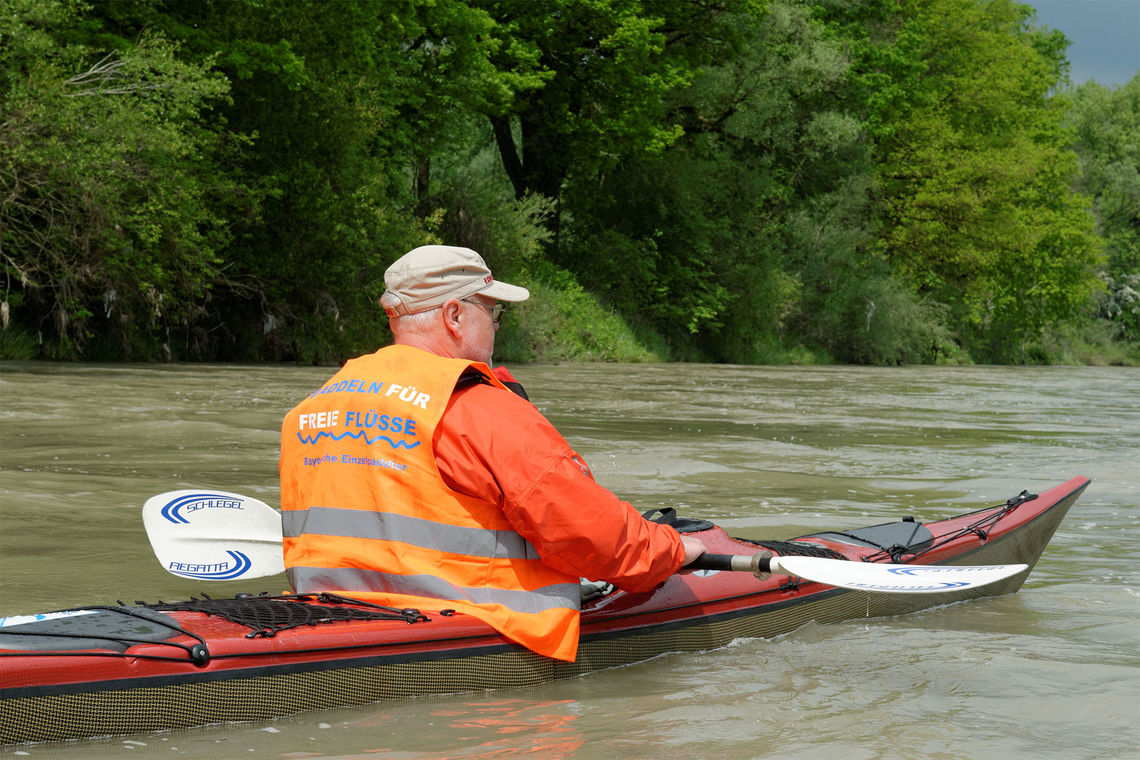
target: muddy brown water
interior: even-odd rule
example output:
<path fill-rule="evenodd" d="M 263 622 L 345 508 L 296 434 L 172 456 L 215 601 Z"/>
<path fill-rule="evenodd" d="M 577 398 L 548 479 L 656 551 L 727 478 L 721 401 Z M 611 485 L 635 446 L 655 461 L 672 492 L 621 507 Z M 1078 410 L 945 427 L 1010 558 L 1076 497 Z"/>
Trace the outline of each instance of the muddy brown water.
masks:
<path fill-rule="evenodd" d="M 686 515 L 714 520 L 739 537 L 778 539 L 826 529 L 859 527 L 908 515 L 931 520 L 1002 501 L 1024 489 L 1042 490 L 1078 474 L 1094 478 L 1020 593 L 906 616 L 804 628 L 773 640 L 751 639 L 705 653 L 661 656 L 653 661 L 534 688 L 432 697 L 194 730 L 0 748 L 0 756 L 43 758 L 375 758 L 421 760 L 510 758 L 912 758 L 1138 758 L 1140 742 L 1140 370 L 1124 368 L 874 368 L 560 364 L 512 367 L 536 403 L 592 465 L 596 478 L 641 509 L 673 506 Z M 276 505 L 278 426 L 287 409 L 325 381 L 332 369 L 277 366 L 0 363 L 0 616 L 80 605 L 283 589 L 283 578 L 207 585 L 166 575 L 151 554 L 138 512 L 149 495 L 179 488 L 212 487 L 243 493 Z"/>

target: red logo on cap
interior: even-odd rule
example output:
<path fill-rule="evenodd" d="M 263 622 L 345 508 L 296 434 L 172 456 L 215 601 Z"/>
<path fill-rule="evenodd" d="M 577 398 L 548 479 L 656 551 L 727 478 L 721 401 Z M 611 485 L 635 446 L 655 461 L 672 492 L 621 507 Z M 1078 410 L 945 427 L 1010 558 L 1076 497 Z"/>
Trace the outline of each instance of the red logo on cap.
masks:
<path fill-rule="evenodd" d="M 489 274 L 484 279 L 484 283 L 488 284 L 492 282 L 493 280 L 493 276 Z"/>

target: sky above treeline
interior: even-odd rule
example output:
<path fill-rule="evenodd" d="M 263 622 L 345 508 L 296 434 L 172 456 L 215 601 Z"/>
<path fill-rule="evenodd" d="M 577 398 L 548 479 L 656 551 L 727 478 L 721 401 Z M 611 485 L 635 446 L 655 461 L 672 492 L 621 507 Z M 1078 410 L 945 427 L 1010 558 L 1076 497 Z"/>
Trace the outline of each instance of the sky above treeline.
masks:
<path fill-rule="evenodd" d="M 1109 87 L 1120 86 L 1135 76 L 1140 69 L 1140 0 L 1020 0 L 1036 8 L 1038 25 L 1060 30 L 1069 39 L 1068 58 L 1071 64 L 1070 77 L 1075 84 L 1081 84 L 1091 79 Z"/>

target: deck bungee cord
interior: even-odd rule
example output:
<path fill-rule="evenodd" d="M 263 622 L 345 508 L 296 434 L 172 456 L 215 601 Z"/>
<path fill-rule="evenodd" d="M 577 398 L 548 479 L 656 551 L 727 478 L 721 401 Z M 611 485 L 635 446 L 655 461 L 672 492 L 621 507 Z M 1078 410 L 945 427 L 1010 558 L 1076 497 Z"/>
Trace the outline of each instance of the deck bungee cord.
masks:
<path fill-rule="evenodd" d="M 240 594 L 231 598 L 212 598 L 207 595 L 183 601 L 149 603 L 137 600 L 132 607 L 119 600 L 118 606 L 98 605 L 49 613 L 40 623 L 42 630 L 35 630 L 28 624 L 18 626 L 19 630 L 6 630 L 0 624 L 0 657 L 42 657 L 48 649 L 53 656 L 92 656 L 133 658 L 171 662 L 188 661 L 200 667 L 208 664 L 213 657 L 206 640 L 198 634 L 178 624 L 170 616 L 145 613 L 196 612 L 226 620 L 251 629 L 244 638 L 273 638 L 279 632 L 305 626 L 314 626 L 349 621 L 388 621 L 410 623 L 430 622 L 430 618 L 415 609 L 395 609 L 334 594 L 315 594 L 256 595 Z M 169 633 L 165 636 L 134 637 L 129 635 L 92 632 L 72 633 L 61 630 L 55 622 L 70 619 L 69 613 L 107 613 L 124 616 L 164 627 Z M 130 647 L 139 644 L 166 646 L 185 651 L 187 657 L 175 657 L 150 653 L 129 652 Z M 66 640 L 103 643 L 123 650 L 100 651 L 88 645 L 69 651 L 55 647 Z M 2 651 L 21 646 L 19 641 L 7 637 L 30 637 L 44 643 L 42 648 L 31 647 L 29 651 Z M 198 643 L 190 645 L 169 640 L 180 635 L 196 639 Z"/>
<path fill-rule="evenodd" d="M 212 598 L 204 594 L 203 598 L 171 603 L 161 602 L 153 604 L 135 603 L 152 610 L 197 612 L 225 619 L 253 629 L 245 638 L 273 638 L 278 632 L 304 626 L 311 626 L 353 620 L 378 620 L 401 621 L 406 623 L 429 622 L 429 618 L 417 609 L 397 609 L 326 592 L 317 594 L 253 595 L 241 594 L 231 598 Z"/>
<path fill-rule="evenodd" d="M 881 552 L 862 558 L 866 562 L 877 562 L 889 557 L 893 563 L 905 560 L 912 561 L 950 542 L 971 534 L 977 536 L 982 543 L 988 540 L 990 532 L 994 526 L 1021 506 L 1038 498 L 1038 494 L 1023 490 L 1018 495 L 1007 500 L 1004 504 L 977 510 L 964 516 L 986 513 L 985 517 L 955 532 L 941 536 L 939 540 L 921 544 L 921 548 L 915 549 L 909 544 L 880 547 Z M 916 531 L 924 524 L 916 522 Z M 913 518 L 903 518 L 907 522 Z"/>

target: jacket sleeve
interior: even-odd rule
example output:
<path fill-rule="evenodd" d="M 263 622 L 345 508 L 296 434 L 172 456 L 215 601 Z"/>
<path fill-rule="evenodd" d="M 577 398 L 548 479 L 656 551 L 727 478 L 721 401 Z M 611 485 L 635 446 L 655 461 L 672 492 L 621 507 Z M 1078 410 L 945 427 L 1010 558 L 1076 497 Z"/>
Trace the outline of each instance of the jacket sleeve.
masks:
<path fill-rule="evenodd" d="M 479 384 L 456 393 L 437 430 L 435 445 L 437 464 L 446 483 L 458 492 L 498 502 L 515 529 L 534 546 L 545 563 L 556 570 L 591 579 L 608 581 L 627 591 L 647 591 L 678 570 L 685 554 L 678 534 L 672 528 L 647 521 L 630 505 L 596 482 L 584 461 L 532 404 L 501 389 Z"/>

